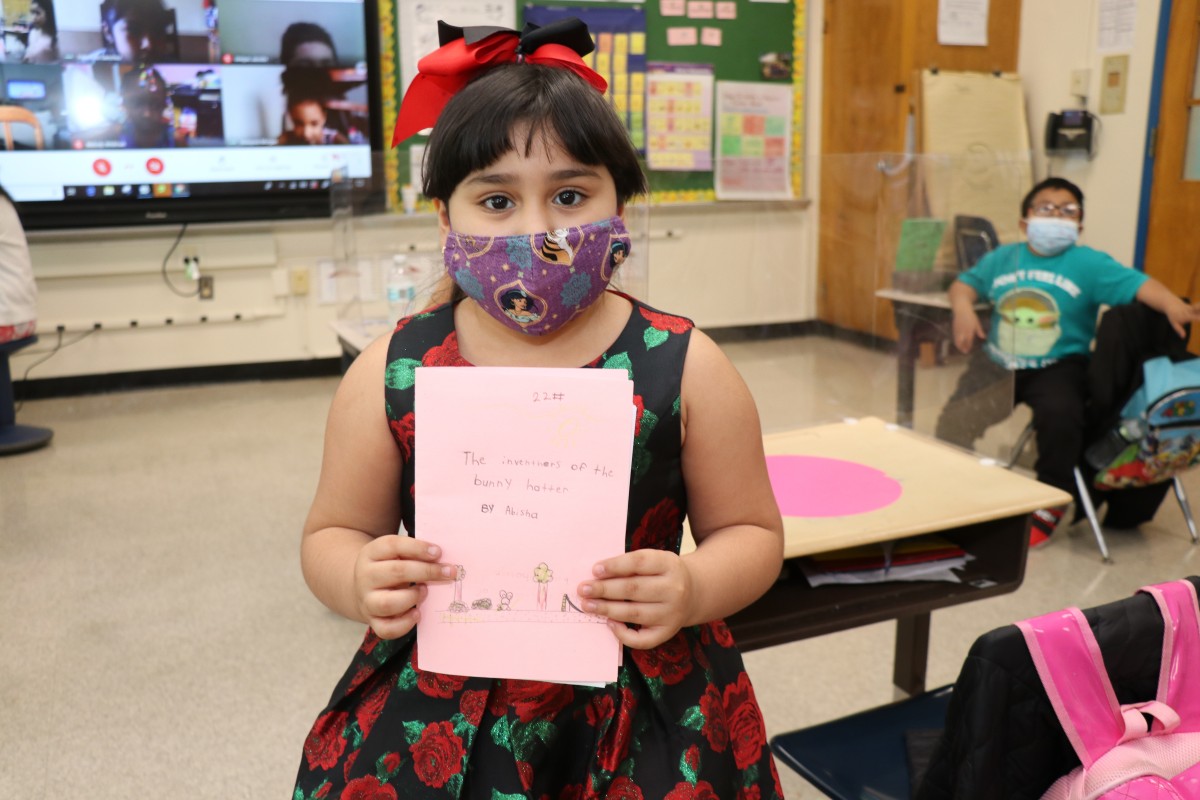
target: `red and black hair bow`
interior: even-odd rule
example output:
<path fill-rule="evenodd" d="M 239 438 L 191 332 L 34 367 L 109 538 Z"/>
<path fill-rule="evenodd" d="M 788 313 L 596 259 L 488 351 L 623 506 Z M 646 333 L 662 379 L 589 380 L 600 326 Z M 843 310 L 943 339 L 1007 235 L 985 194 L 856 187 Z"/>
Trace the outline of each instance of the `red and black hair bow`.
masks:
<path fill-rule="evenodd" d="M 564 68 L 578 75 L 603 94 L 607 89 L 607 82 L 581 59 L 595 48 L 585 23 L 576 18 L 568 18 L 543 26 L 527 23 L 521 32 L 492 26 L 457 27 L 438 21 L 440 48 L 418 61 L 418 72 L 404 96 L 396 123 L 392 142 L 393 146 L 421 130 L 433 126 L 448 100 L 481 71 L 504 64 L 521 62 Z"/>

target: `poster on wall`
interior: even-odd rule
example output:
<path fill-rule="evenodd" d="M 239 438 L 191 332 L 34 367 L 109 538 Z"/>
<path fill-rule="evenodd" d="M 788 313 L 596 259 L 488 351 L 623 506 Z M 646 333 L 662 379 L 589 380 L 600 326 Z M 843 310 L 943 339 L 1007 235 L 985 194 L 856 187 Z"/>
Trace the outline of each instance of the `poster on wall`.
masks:
<path fill-rule="evenodd" d="M 714 180 L 717 199 L 789 199 L 793 197 L 790 177 L 793 95 L 792 86 L 750 82 L 716 81 L 717 149 Z"/>
<path fill-rule="evenodd" d="M 418 60 L 439 48 L 437 21 L 441 20 L 458 27 L 487 25 L 516 29 L 516 0 L 420 0 L 397 0 L 398 30 L 402 86 L 401 97 L 417 73 Z"/>
<path fill-rule="evenodd" d="M 650 62 L 647 75 L 647 137 L 646 156 L 649 169 L 661 171 L 712 171 L 712 153 L 713 131 L 712 119 L 714 75 L 712 65 Z"/>
<path fill-rule="evenodd" d="M 617 114 L 624 122 L 632 140 L 639 152 L 644 152 L 646 147 L 645 103 L 646 99 L 646 53 L 645 14 L 641 8 L 549 7 L 528 4 L 524 10 L 524 21 L 543 26 L 565 18 L 578 17 L 586 23 L 597 48 L 583 60 L 608 82 L 608 98 Z"/>

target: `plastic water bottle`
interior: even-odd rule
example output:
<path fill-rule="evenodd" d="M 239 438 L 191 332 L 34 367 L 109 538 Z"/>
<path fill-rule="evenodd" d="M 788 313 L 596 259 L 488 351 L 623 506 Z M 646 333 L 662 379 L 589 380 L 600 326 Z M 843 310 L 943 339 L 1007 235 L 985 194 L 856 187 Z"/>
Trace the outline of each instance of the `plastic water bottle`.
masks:
<path fill-rule="evenodd" d="M 1099 471 L 1105 469 L 1120 455 L 1124 452 L 1129 445 L 1141 439 L 1148 432 L 1142 419 L 1130 418 L 1122 420 L 1102 438 L 1085 450 L 1084 458 L 1090 466 Z"/>
<path fill-rule="evenodd" d="M 416 294 L 416 285 L 412 271 L 408 265 L 406 257 L 402 255 L 395 255 L 391 266 L 388 272 L 385 291 L 388 308 L 389 318 L 394 322 L 409 314 Z"/>

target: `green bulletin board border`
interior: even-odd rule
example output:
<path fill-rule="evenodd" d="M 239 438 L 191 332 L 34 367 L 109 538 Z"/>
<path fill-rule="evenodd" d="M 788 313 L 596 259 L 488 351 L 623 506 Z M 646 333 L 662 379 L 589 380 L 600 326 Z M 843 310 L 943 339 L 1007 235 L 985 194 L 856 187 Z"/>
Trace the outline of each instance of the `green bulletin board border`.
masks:
<path fill-rule="evenodd" d="M 715 80 L 761 80 L 748 65 L 752 57 L 756 65 L 759 52 L 786 51 L 789 44 L 792 57 L 793 115 L 791 162 L 791 183 L 794 198 L 803 198 L 805 155 L 807 24 L 807 0 L 794 0 L 789 4 L 759 3 L 737 0 L 738 16 L 737 20 L 693 19 L 685 17 L 661 17 L 657 0 L 638 4 L 646 13 L 648 61 L 679 61 L 715 64 Z M 387 184 L 388 210 L 395 212 L 402 210 L 399 200 L 400 187 L 408 180 L 408 141 L 393 149 L 390 145 L 399 103 L 399 72 L 397 66 L 397 11 L 395 0 L 379 0 L 380 59 L 385 139 L 384 167 Z M 650 199 L 651 204 L 677 204 L 717 202 L 712 172 L 679 173 L 648 171 L 651 186 Z M 754 51 L 750 52 L 735 46 L 727 50 L 742 61 L 736 68 L 730 67 L 726 45 L 664 48 L 666 28 L 677 26 L 720 26 L 729 38 L 738 38 L 730 32 L 741 32 L 743 40 L 753 42 Z M 791 41 L 783 41 L 772 33 L 786 27 L 769 24 L 772 15 L 791 11 Z M 628 3 L 582 3 L 577 0 L 543 0 L 536 4 L 549 6 L 630 7 Z M 432 212 L 432 204 L 423 197 L 418 200 L 417 212 Z M 518 0 L 518 19 L 527 2 Z"/>

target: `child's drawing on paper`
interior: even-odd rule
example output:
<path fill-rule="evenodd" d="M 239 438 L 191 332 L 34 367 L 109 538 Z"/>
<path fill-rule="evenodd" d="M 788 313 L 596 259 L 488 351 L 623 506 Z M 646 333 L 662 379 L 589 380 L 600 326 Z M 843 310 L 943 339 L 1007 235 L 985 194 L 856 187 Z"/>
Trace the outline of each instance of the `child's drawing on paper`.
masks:
<path fill-rule="evenodd" d="M 457 565 L 457 570 L 454 585 L 454 599 L 447 610 L 458 613 L 465 612 L 469 609 L 462 601 L 462 583 L 465 578 L 466 574 L 465 568 L 461 565 Z"/>
<path fill-rule="evenodd" d="M 548 585 L 553 579 L 553 573 L 545 562 L 541 562 L 535 569 L 533 575 L 533 579 L 538 583 L 537 600 L 537 608 L 542 611 L 546 611 L 548 592 Z"/>
<path fill-rule="evenodd" d="M 499 611 L 507 611 L 511 610 L 511 603 L 513 596 L 513 592 L 504 590 L 499 591 L 499 601 L 497 609 Z"/>

